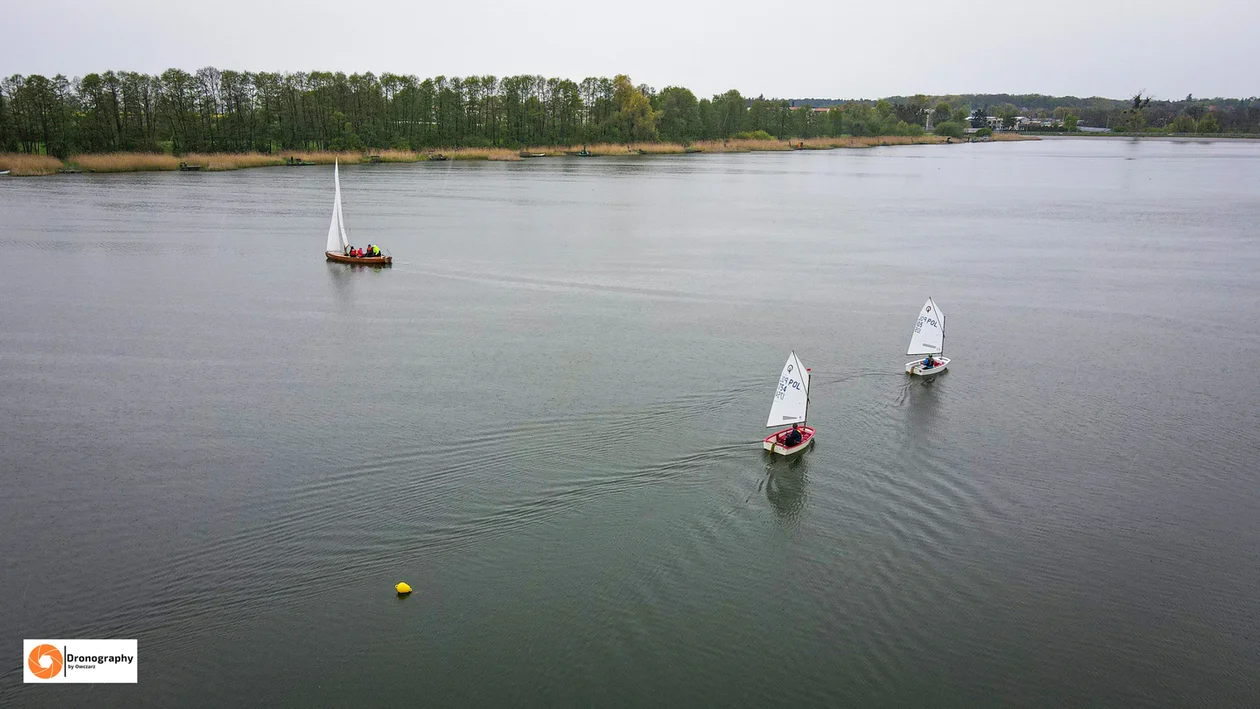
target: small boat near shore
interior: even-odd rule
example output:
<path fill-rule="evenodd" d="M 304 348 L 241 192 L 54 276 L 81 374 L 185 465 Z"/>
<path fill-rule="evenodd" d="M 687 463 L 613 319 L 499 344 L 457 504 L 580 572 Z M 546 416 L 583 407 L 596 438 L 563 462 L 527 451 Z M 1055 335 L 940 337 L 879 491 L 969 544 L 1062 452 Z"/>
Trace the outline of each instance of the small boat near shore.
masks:
<path fill-rule="evenodd" d="M 339 176 L 339 163 L 335 160 L 334 171 L 335 195 L 332 216 L 327 236 L 326 249 L 326 260 L 335 262 L 363 266 L 387 266 L 392 264 L 392 256 L 385 254 L 378 256 L 352 256 L 347 253 L 350 247 L 344 224 Z"/>
<path fill-rule="evenodd" d="M 583 145 L 582 149 L 579 151 L 565 151 L 565 154 L 569 156 L 584 157 L 591 157 L 595 154 L 587 150 L 587 146 Z"/>
<path fill-rule="evenodd" d="M 763 449 L 774 454 L 789 456 L 803 451 L 814 442 L 816 430 L 806 425 L 809 398 L 810 370 L 802 365 L 793 351 L 784 366 L 773 400 L 766 427 L 771 428 L 787 425 L 792 426 L 778 431 L 763 439 Z"/>
<path fill-rule="evenodd" d="M 378 257 L 370 256 L 356 257 L 334 252 L 326 252 L 326 259 L 330 261 L 358 266 L 387 266 L 392 265 L 392 257 L 388 255 L 383 255 Z"/>
<path fill-rule="evenodd" d="M 930 296 L 920 312 L 907 352 L 908 355 L 928 355 L 924 359 L 907 363 L 905 367 L 907 373 L 916 376 L 932 376 L 945 371 L 951 359 L 943 357 L 945 316 Z"/>

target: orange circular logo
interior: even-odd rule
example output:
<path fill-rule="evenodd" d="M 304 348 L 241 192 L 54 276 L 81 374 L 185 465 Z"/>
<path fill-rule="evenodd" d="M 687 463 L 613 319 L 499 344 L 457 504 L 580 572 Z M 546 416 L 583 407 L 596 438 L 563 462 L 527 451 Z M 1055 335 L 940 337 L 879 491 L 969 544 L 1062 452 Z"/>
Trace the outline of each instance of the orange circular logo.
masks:
<path fill-rule="evenodd" d="M 48 644 L 42 644 L 33 648 L 28 656 L 28 667 L 35 676 L 41 679 L 49 679 L 60 673 L 63 666 L 63 658 L 61 653 L 55 646 Z M 44 667 L 42 662 L 45 658 L 49 658 L 50 662 L 49 666 Z"/>

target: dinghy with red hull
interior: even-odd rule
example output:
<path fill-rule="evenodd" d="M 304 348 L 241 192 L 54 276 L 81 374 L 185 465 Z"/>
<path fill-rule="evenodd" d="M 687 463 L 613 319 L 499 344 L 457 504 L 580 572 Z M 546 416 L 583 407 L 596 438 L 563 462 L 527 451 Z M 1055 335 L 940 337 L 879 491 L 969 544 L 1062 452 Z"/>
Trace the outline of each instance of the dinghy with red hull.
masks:
<path fill-rule="evenodd" d="M 803 451 L 813 443 L 816 433 L 815 429 L 806 425 L 811 371 L 803 367 L 793 351 L 784 366 L 776 391 L 766 426 L 770 428 L 788 425 L 789 427 L 777 431 L 763 440 L 763 449 L 774 454 L 788 456 Z"/>

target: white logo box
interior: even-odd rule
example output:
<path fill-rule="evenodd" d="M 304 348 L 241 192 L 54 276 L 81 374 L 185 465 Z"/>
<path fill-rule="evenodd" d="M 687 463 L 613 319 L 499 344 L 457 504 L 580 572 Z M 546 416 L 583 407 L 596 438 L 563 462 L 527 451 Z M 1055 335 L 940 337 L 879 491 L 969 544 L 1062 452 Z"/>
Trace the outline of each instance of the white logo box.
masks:
<path fill-rule="evenodd" d="M 67 683 L 138 683 L 138 644 L 136 639 L 24 639 L 22 662 L 25 683 L 36 684 Z M 46 677 L 56 665 L 60 665 L 59 671 Z"/>

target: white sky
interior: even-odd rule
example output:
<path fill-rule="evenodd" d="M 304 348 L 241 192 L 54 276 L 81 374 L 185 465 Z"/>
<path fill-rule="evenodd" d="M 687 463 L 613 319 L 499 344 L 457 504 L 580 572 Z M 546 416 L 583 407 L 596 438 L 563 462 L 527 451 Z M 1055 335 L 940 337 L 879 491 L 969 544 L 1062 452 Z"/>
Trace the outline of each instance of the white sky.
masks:
<path fill-rule="evenodd" d="M 412 2 L 405 0 L 212 0 L 194 3 L 183 0 L 4 0 L 0 15 L 0 75 L 39 73 L 73 76 L 111 69 L 155 73 L 171 67 L 282 71 L 314 70 L 389 72 L 430 76 L 541 74 L 573 79 L 628 73 L 637 84 L 686 86 L 702 97 L 734 88 L 750 96 L 848 98 L 920 93 L 1036 93 L 1126 97 L 1141 89 L 1158 98 L 1260 96 L 1260 0 L 1005 0 L 799 0 L 789 3 L 742 0 L 642 0 L 620 4 L 587 0 L 463 0 Z"/>

